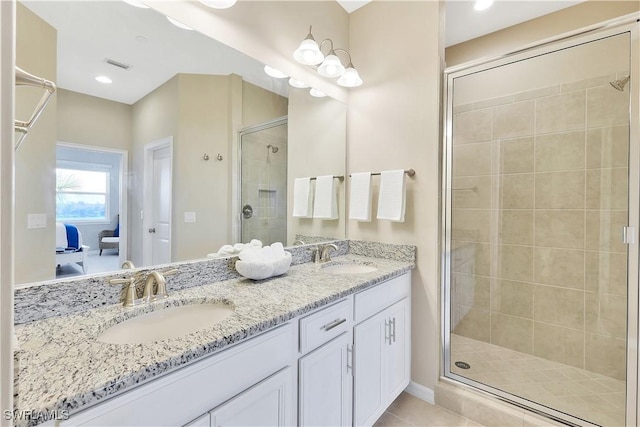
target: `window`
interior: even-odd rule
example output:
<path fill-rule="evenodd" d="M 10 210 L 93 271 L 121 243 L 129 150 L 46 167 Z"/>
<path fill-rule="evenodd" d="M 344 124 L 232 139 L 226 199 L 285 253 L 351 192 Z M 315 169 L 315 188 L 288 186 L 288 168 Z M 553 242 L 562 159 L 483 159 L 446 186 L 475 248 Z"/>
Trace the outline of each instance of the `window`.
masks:
<path fill-rule="evenodd" d="M 75 169 L 69 168 L 56 168 L 56 220 L 74 222 L 97 222 L 108 221 L 109 215 L 109 185 L 110 175 L 108 171 Z"/>

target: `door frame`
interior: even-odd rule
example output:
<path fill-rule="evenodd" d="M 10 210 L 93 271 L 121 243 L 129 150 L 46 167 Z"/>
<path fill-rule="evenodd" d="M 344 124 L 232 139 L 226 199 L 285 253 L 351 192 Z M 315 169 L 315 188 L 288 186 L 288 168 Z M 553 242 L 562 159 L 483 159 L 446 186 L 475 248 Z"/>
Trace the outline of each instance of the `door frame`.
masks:
<path fill-rule="evenodd" d="M 440 361 L 439 380 L 462 387 L 468 387 L 488 394 L 491 398 L 506 402 L 550 418 L 574 425 L 585 425 L 584 421 L 556 410 L 466 378 L 451 372 L 450 332 L 451 322 L 450 292 L 451 274 L 451 252 L 452 177 L 453 85 L 454 79 L 489 69 L 628 32 L 630 36 L 630 73 L 632 82 L 629 86 L 630 105 L 629 142 L 629 185 L 628 226 L 635 228 L 635 243 L 628 245 L 628 261 L 627 272 L 628 282 L 626 354 L 626 425 L 636 425 L 640 419 L 640 407 L 638 403 L 640 376 L 638 348 L 640 340 L 639 312 L 640 298 L 639 256 L 640 206 L 640 103 L 640 31 L 640 12 L 631 14 L 582 29 L 540 41 L 496 57 L 483 59 L 445 69 L 443 77 L 443 99 L 444 111 L 442 127 L 441 211 L 440 314 Z"/>
<path fill-rule="evenodd" d="M 173 191 L 173 169 L 174 165 L 173 158 L 173 136 L 167 136 L 167 137 L 145 144 L 144 147 L 143 194 L 142 227 L 143 257 L 142 255 L 143 265 L 152 265 L 152 236 L 147 231 L 150 226 L 148 212 L 152 211 L 153 158 L 154 152 L 161 149 L 169 148 L 170 168 L 171 178 L 170 182 L 171 186 L 171 195 L 169 203 L 169 257 L 172 258 L 172 248 L 173 238 L 172 233 L 173 229 L 172 225 Z"/>
<path fill-rule="evenodd" d="M 129 233 L 128 210 L 128 194 L 129 184 L 125 181 L 128 174 L 128 152 L 127 150 L 82 144 L 63 141 L 57 141 L 56 146 L 75 149 L 115 154 L 120 155 L 119 170 L 119 197 L 120 217 L 119 221 L 120 225 L 120 237 L 121 243 L 119 249 L 119 266 L 128 258 L 128 250 L 129 246 L 128 239 Z"/>

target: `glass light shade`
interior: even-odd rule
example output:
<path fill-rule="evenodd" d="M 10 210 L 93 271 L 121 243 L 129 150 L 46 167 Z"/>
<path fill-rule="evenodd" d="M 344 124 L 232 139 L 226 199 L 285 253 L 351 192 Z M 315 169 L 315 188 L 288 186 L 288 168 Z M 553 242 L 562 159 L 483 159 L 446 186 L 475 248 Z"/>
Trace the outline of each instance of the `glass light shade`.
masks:
<path fill-rule="evenodd" d="M 318 98 L 327 96 L 327 94 L 320 90 L 313 88 L 311 88 L 309 93 L 310 93 L 311 96 L 318 97 Z"/>
<path fill-rule="evenodd" d="M 167 20 L 177 27 L 182 29 L 191 31 L 194 29 L 182 23 L 171 17 L 167 16 Z"/>
<path fill-rule="evenodd" d="M 292 87 L 299 88 L 307 88 L 310 86 L 303 82 L 303 81 L 292 78 L 289 79 L 289 83 Z"/>
<path fill-rule="evenodd" d="M 358 71 L 352 66 L 349 66 L 342 75 L 337 81 L 338 85 L 345 87 L 356 87 L 361 86 L 363 82 L 359 75 Z"/>
<path fill-rule="evenodd" d="M 476 0 L 474 6 L 475 11 L 480 11 L 485 10 L 492 6 L 494 0 Z"/>
<path fill-rule="evenodd" d="M 236 2 L 238 0 L 200 0 L 200 4 L 201 3 L 209 7 L 217 9 L 224 9 L 232 7 Z"/>
<path fill-rule="evenodd" d="M 281 71 L 269 66 L 270 65 L 265 65 L 264 68 L 265 73 L 270 76 L 276 78 L 285 78 L 290 77 Z"/>
<path fill-rule="evenodd" d="M 345 72 L 345 68 L 342 64 L 337 56 L 333 54 L 329 54 L 324 60 L 317 70 L 319 74 L 325 77 L 336 77 L 341 76 Z"/>
<path fill-rule="evenodd" d="M 306 65 L 316 65 L 322 62 L 324 58 L 324 56 L 320 50 L 318 45 L 313 38 L 307 38 L 301 42 L 300 46 L 296 50 L 293 55 L 295 60 L 300 63 Z"/>

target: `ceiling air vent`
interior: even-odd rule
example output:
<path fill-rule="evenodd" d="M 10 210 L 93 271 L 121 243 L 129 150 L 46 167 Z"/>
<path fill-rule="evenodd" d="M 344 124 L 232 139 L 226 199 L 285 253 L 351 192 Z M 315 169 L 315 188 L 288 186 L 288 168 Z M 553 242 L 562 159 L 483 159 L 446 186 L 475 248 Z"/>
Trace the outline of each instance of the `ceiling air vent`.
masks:
<path fill-rule="evenodd" d="M 125 70 L 129 70 L 131 67 L 131 65 L 126 64 L 107 58 L 105 60 L 106 63 L 116 67 L 118 67 Z"/>

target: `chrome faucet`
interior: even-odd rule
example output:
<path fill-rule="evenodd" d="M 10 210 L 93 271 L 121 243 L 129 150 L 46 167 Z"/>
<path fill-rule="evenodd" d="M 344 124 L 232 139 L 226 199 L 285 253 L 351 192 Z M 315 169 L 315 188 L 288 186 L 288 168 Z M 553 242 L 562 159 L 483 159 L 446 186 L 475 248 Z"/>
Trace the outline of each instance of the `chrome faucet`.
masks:
<path fill-rule="evenodd" d="M 122 269 L 134 269 L 135 267 L 132 261 L 128 260 L 126 260 L 121 266 Z"/>
<path fill-rule="evenodd" d="M 321 253 L 319 262 L 324 263 L 322 262 L 327 262 L 331 261 L 330 254 L 330 249 L 335 249 L 333 250 L 337 252 L 339 249 L 336 244 L 329 243 L 331 244 L 328 244 L 323 247 L 322 248 L 320 253 Z"/>
<path fill-rule="evenodd" d="M 153 271 L 147 275 L 142 299 L 147 302 L 151 302 L 166 298 L 168 297 L 166 286 L 166 281 L 165 276 L 176 274 L 179 270 L 174 269 L 161 273 L 157 271 Z M 154 294 L 154 282 L 156 285 L 156 289 Z"/>

